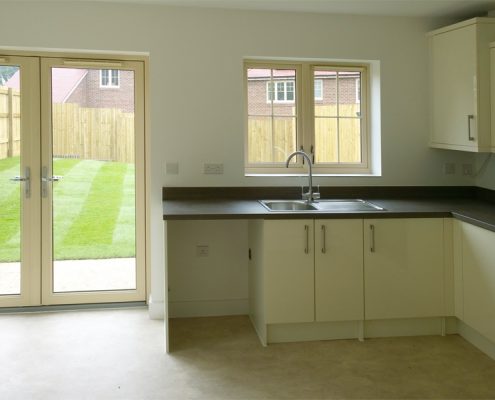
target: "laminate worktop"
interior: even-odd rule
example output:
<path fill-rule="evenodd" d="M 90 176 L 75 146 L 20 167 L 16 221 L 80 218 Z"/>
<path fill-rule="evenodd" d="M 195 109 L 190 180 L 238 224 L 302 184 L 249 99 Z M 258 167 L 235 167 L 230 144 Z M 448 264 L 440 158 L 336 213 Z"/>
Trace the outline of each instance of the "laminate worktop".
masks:
<path fill-rule="evenodd" d="M 364 199 L 386 210 L 380 211 L 352 212 L 318 211 L 301 211 L 275 212 L 267 210 L 256 200 L 217 199 L 169 200 L 163 201 L 163 220 L 204 220 L 227 219 L 299 219 L 312 218 L 327 219 L 350 218 L 432 218 L 453 217 L 495 232 L 495 204 L 485 200 L 458 198 L 460 199 L 368 199 Z"/>

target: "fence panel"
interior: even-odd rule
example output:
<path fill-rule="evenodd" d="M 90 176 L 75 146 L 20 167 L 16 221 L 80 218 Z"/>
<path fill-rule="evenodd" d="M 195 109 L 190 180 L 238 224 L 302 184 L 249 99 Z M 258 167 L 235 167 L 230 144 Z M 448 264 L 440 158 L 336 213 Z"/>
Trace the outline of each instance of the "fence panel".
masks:
<path fill-rule="evenodd" d="M 4 87 L 0 87 L 0 159 L 20 155 L 20 93 L 10 88 Z"/>
<path fill-rule="evenodd" d="M 275 118 L 273 122 L 271 117 L 266 117 L 249 117 L 248 126 L 248 159 L 249 163 L 270 162 L 284 162 L 288 154 L 296 149 L 296 129 L 295 118 Z M 324 162 L 361 162 L 361 118 L 341 118 L 338 124 L 335 118 L 315 118 L 315 156 L 317 161 Z M 316 106 L 316 115 L 321 117 L 336 116 L 336 105 Z M 359 110 L 359 105 L 355 104 L 340 105 L 342 115 L 354 116 Z"/>

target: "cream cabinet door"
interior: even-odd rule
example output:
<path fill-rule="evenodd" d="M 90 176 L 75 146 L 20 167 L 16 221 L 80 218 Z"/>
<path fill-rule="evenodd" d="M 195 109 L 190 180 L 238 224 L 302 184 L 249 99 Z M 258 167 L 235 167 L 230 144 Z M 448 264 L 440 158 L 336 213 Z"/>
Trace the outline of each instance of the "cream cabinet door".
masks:
<path fill-rule="evenodd" d="M 464 309 L 463 318 L 464 322 L 492 341 L 495 341 L 495 233 L 470 224 L 462 223 L 462 255 L 463 295 Z"/>
<path fill-rule="evenodd" d="M 314 240 L 313 235 L 314 227 L 313 220 L 265 220 L 264 225 L 264 284 L 265 314 L 267 324 L 280 323 L 287 323 L 310 322 L 314 321 Z"/>
<path fill-rule="evenodd" d="M 443 285 L 443 219 L 432 219 L 410 218 L 408 219 L 386 219 L 364 220 L 365 308 L 365 319 L 369 320 L 378 319 L 444 316 Z"/>
<path fill-rule="evenodd" d="M 315 305 L 316 321 L 341 321 L 360 320 L 364 319 L 363 278 L 363 220 L 359 219 L 337 220 L 315 220 Z"/>
<path fill-rule="evenodd" d="M 440 29 L 430 33 L 430 79 L 431 101 L 431 136 L 430 145 L 434 147 L 477 152 L 490 150 L 491 140 L 490 133 L 490 65 L 488 44 L 495 39 L 495 19 L 485 18 Z"/>

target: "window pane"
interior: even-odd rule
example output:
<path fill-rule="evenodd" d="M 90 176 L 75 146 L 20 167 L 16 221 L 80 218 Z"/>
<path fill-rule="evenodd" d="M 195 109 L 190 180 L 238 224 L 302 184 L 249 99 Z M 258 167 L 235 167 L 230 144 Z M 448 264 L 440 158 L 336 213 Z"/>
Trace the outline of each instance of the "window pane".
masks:
<path fill-rule="evenodd" d="M 273 154 L 273 162 L 285 162 L 289 154 L 296 150 L 296 118 L 292 117 L 278 117 L 273 119 L 274 129 Z"/>
<path fill-rule="evenodd" d="M 21 164 L 21 109 L 21 93 L 20 89 L 21 69 L 17 66 L 0 65 L 0 295 L 21 295 L 21 214 L 23 195 L 22 189 L 23 185 L 20 181 L 11 181 L 14 177 L 23 175 Z"/>
<path fill-rule="evenodd" d="M 339 121 L 339 126 L 340 162 L 347 163 L 361 163 L 361 120 L 358 118 L 341 118 Z"/>
<path fill-rule="evenodd" d="M 273 99 L 273 83 L 271 80 L 271 69 L 251 68 L 247 70 L 247 89 L 248 115 L 251 116 L 257 115 L 266 116 L 272 115 L 271 99 Z M 267 93 L 272 89 L 272 97 Z"/>
<path fill-rule="evenodd" d="M 65 292 L 136 289 L 136 265 L 135 206 L 136 202 L 135 183 L 135 98 L 134 94 L 135 82 L 134 72 L 121 70 L 119 74 L 125 84 L 126 90 L 118 91 L 99 90 L 98 82 L 99 70 L 79 68 L 52 68 L 52 159 L 53 175 L 63 177 L 53 184 L 53 292 Z M 75 90 L 69 91 L 77 83 L 83 83 Z M 110 70 L 101 76 L 111 77 Z"/>
<path fill-rule="evenodd" d="M 248 117 L 248 162 L 253 163 L 272 162 L 273 154 L 272 117 L 254 116 L 252 117 Z"/>
<path fill-rule="evenodd" d="M 104 86 L 108 86 L 109 82 L 109 77 L 108 72 L 110 71 L 106 70 L 101 70 L 101 85 Z"/>
<path fill-rule="evenodd" d="M 276 100 L 279 101 L 284 101 L 285 99 L 285 92 L 284 88 L 285 86 L 285 82 L 276 82 L 277 91 L 277 95 Z"/>
<path fill-rule="evenodd" d="M 119 71 L 117 70 L 112 70 L 112 85 L 115 86 L 119 86 Z"/>
<path fill-rule="evenodd" d="M 360 95 L 360 72 L 356 71 L 340 71 L 338 75 L 339 107 L 339 116 L 354 117 L 360 117 L 360 102 L 357 96 Z"/>
<path fill-rule="evenodd" d="M 331 116 L 333 117 L 337 116 L 337 71 L 318 70 L 314 70 L 315 92 L 315 117 Z M 321 88 L 325 95 L 326 96 L 319 101 L 316 97 L 316 84 L 319 80 L 321 83 Z"/>
<path fill-rule="evenodd" d="M 263 69 L 249 68 L 247 72 L 248 134 L 248 163 L 284 163 L 288 155 L 297 149 L 296 96 L 296 71 L 292 69 Z"/>
<path fill-rule="evenodd" d="M 315 79 L 314 82 L 314 99 L 317 100 L 323 100 L 323 81 L 320 79 Z"/>
<path fill-rule="evenodd" d="M 337 118 L 315 118 L 315 163 L 323 163 L 338 162 L 338 145 L 337 122 Z"/>

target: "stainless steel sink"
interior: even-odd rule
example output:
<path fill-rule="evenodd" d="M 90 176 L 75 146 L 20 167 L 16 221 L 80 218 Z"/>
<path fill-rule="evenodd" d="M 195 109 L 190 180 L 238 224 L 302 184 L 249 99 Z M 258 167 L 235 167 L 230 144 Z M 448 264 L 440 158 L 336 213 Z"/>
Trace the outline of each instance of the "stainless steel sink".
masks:
<path fill-rule="evenodd" d="M 359 199 L 351 199 L 349 200 L 320 200 L 314 203 L 317 209 L 323 211 L 336 211 L 349 212 L 356 211 L 354 212 L 377 211 L 382 211 L 385 209 L 369 202 Z"/>
<path fill-rule="evenodd" d="M 304 201 L 300 200 L 260 200 L 260 202 L 264 207 L 270 211 L 313 211 L 317 210 L 314 203 L 308 203 Z"/>
<path fill-rule="evenodd" d="M 309 203 L 302 200 L 260 200 L 259 202 L 268 210 L 273 212 L 277 211 L 282 212 L 312 211 L 331 212 L 356 212 L 379 211 L 383 211 L 385 209 L 369 202 L 359 199 L 351 199 L 347 200 L 320 200 Z"/>

